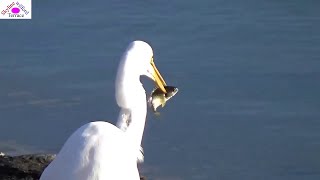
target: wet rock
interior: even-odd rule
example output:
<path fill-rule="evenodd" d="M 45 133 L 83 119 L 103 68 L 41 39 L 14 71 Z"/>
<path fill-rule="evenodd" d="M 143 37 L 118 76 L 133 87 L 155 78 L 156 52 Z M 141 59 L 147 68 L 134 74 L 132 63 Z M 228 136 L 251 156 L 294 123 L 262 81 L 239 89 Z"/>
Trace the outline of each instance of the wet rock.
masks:
<path fill-rule="evenodd" d="M 4 155 L 0 156 L 0 180 L 38 180 L 40 177 L 43 171 L 51 161 L 55 158 L 55 154 L 29 154 L 31 155 L 12 156 Z"/>

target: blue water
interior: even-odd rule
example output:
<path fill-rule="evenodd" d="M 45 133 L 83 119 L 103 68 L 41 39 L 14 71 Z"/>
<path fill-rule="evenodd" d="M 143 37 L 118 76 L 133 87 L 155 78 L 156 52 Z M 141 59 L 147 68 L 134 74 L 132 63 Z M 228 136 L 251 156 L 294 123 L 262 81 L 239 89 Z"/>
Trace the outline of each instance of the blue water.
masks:
<path fill-rule="evenodd" d="M 67 1 L 58 0 L 54 1 L 33 1 L 32 20 L 0 20 L 0 151 L 15 154 L 39 152 L 57 152 L 70 134 L 76 129 L 85 123 L 96 120 L 107 120 L 115 123 L 119 111 L 114 98 L 114 80 L 119 58 L 130 41 L 137 39 L 145 40 L 151 44 L 154 50 L 156 64 L 168 83 L 179 88 L 179 93 L 169 101 L 159 117 L 149 113 L 143 141 L 145 152 L 145 162 L 141 167 L 141 173 L 152 180 L 220 179 L 227 180 L 241 179 L 250 180 L 299 180 L 303 179 L 320 180 L 320 28 L 320 2 L 315 0 L 297 1 L 248 0 L 244 1 L 208 1 L 121 1 Z M 152 87 L 151 81 L 143 80 L 149 93 Z"/>

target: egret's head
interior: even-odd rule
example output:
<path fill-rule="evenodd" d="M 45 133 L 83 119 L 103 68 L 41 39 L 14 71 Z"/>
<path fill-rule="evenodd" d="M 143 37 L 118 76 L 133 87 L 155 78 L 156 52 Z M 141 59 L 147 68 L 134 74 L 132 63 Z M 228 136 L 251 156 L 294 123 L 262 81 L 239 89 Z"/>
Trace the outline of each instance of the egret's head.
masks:
<path fill-rule="evenodd" d="M 128 62 L 129 61 L 127 65 L 128 65 L 126 69 L 130 69 L 139 75 L 144 75 L 150 78 L 155 82 L 157 87 L 158 87 L 165 93 L 167 92 L 166 91 L 164 87 L 166 84 L 155 64 L 153 58 L 153 51 L 150 45 L 147 43 L 143 41 L 132 41 L 134 42 L 130 43 L 128 47 L 125 56 L 124 60 L 125 58 Z"/>

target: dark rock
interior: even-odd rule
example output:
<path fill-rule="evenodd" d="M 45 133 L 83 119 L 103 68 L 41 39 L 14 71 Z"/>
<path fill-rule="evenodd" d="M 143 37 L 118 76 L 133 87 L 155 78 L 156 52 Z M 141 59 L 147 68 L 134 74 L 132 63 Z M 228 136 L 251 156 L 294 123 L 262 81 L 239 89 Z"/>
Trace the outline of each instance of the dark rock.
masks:
<path fill-rule="evenodd" d="M 15 156 L 11 156 L 3 155 L 5 156 L 0 156 L 0 180 L 38 180 L 40 177 L 43 171 L 48 165 L 55 157 L 55 155 L 51 154 L 32 154 L 28 155 Z"/>
<path fill-rule="evenodd" d="M 57 155 L 51 154 L 29 154 L 31 155 L 12 156 L 4 155 L 0 155 L 0 180 L 39 180 L 40 177 L 43 171 L 48 165 L 55 157 Z M 140 180 L 146 180 L 147 178 L 143 176 L 141 176 Z"/>

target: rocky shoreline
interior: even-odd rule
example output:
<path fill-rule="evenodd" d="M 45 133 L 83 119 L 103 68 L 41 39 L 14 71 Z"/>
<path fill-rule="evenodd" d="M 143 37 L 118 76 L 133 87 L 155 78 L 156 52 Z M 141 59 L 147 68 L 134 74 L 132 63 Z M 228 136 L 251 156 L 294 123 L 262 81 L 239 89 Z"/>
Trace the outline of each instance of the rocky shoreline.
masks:
<path fill-rule="evenodd" d="M 5 155 L 4 153 L 0 152 L 0 180 L 39 180 L 40 177 L 43 171 L 48 165 L 55 157 L 57 155 L 53 154 L 30 154 L 26 155 L 14 156 Z M 146 180 L 146 177 L 140 177 L 141 180 Z"/>
<path fill-rule="evenodd" d="M 0 153 L 0 180 L 38 180 L 40 177 L 43 171 L 51 161 L 55 158 L 55 154 L 34 154 L 15 156 L 11 156 Z"/>

